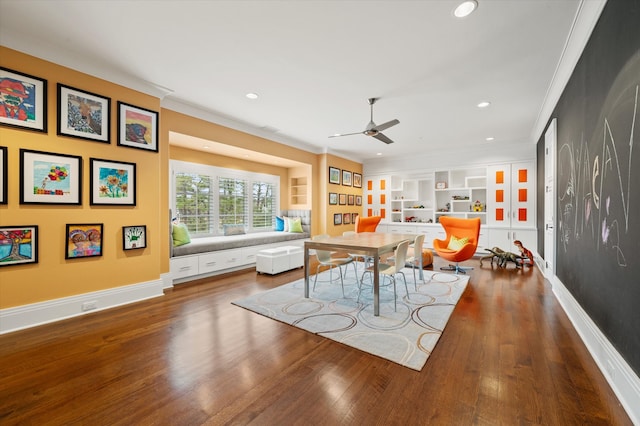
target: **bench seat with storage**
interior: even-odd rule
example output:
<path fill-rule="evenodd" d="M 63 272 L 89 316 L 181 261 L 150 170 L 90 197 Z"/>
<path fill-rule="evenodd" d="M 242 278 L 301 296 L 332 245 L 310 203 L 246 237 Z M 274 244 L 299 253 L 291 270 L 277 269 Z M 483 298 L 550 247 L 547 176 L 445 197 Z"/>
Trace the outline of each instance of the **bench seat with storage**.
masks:
<path fill-rule="evenodd" d="M 294 233 L 278 231 L 261 232 L 237 235 L 208 237 L 192 239 L 190 243 L 176 247 L 172 247 L 170 263 L 171 278 L 175 284 L 228 272 L 252 267 L 256 265 L 257 255 L 259 251 L 272 249 L 284 246 L 297 247 L 304 247 L 304 241 L 310 239 L 310 210 L 287 210 L 281 212 L 281 216 L 294 217 L 300 217 L 303 233 Z"/>

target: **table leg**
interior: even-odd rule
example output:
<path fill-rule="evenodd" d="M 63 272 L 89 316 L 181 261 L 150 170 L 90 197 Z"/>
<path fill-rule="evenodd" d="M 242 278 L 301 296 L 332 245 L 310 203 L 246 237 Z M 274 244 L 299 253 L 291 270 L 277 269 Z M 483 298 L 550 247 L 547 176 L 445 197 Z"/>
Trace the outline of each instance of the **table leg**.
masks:
<path fill-rule="evenodd" d="M 379 273 L 379 255 L 375 254 L 373 255 L 374 262 L 374 266 L 373 270 L 374 280 L 374 316 L 379 316 L 379 296 L 380 292 Z"/>
<path fill-rule="evenodd" d="M 304 265 L 305 277 L 304 296 L 305 298 L 309 298 L 309 249 L 305 246 L 304 253 Z"/>

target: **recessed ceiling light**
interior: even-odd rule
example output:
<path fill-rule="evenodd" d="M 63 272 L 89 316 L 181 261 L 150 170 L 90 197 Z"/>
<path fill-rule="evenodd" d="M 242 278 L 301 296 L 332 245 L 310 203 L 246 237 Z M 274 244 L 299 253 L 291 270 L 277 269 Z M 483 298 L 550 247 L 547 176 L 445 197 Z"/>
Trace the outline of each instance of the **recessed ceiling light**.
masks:
<path fill-rule="evenodd" d="M 488 141 L 492 141 L 496 138 L 492 137 L 488 137 L 484 140 Z"/>
<path fill-rule="evenodd" d="M 383 153 L 379 152 L 375 154 L 378 156 L 381 156 L 382 154 Z"/>
<path fill-rule="evenodd" d="M 251 92 L 252 93 L 247 93 L 246 96 L 248 99 L 252 99 L 253 100 L 258 98 L 258 94 Z"/>
<path fill-rule="evenodd" d="M 454 12 L 454 16 L 461 18 L 465 17 L 471 14 L 478 6 L 477 0 L 468 0 L 464 1 L 455 8 Z"/>
<path fill-rule="evenodd" d="M 210 149 L 210 147 L 206 145 L 203 145 L 203 149 L 208 149 L 206 150 Z"/>
<path fill-rule="evenodd" d="M 481 108 L 485 108 L 489 106 L 490 104 L 491 103 L 487 101 L 483 101 L 479 103 L 478 102 L 477 107 Z"/>

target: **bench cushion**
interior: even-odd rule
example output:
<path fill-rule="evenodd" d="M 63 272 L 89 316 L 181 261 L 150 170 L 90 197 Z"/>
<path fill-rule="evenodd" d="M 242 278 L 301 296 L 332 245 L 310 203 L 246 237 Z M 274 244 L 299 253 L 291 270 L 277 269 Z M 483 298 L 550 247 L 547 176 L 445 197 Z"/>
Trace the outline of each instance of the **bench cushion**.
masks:
<path fill-rule="evenodd" d="M 191 243 L 173 248 L 173 257 L 182 256 L 209 252 L 243 247 L 266 244 L 310 238 L 310 234 L 305 232 L 301 233 L 291 233 L 285 232 L 272 231 L 229 236 L 220 236 L 200 238 L 192 238 Z"/>

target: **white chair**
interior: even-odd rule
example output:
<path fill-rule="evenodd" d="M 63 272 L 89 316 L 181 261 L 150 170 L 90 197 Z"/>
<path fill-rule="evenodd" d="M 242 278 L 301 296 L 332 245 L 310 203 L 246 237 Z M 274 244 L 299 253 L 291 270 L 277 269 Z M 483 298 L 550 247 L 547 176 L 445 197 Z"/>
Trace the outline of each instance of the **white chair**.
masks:
<path fill-rule="evenodd" d="M 372 257 L 362 254 L 348 253 L 348 254 L 355 262 L 359 259 L 363 262 L 365 269 L 368 265 L 369 261 Z M 358 234 L 354 231 L 344 231 L 342 235 L 346 237 L 355 235 Z M 356 265 L 356 269 L 357 271 L 357 267 Z"/>
<path fill-rule="evenodd" d="M 354 267 L 354 273 L 357 280 L 357 273 L 354 261 L 352 257 L 342 257 L 334 258 L 331 251 L 320 250 L 316 249 L 315 251 L 318 262 L 314 282 L 313 290 L 315 291 L 318 275 L 322 266 L 329 266 L 329 281 L 333 283 L 332 272 L 334 268 L 338 268 L 342 289 L 343 297 L 345 297 L 344 288 L 344 281 L 342 267 L 351 263 Z M 329 238 L 329 235 L 323 234 L 324 235 L 319 235 L 312 238 L 313 240 L 320 241 Z"/>
<path fill-rule="evenodd" d="M 393 257 L 395 260 L 393 264 L 383 263 L 379 264 L 379 273 L 385 277 L 387 277 L 393 282 L 394 290 L 394 310 L 397 310 L 397 301 L 396 278 L 398 274 L 402 275 L 407 296 L 409 299 L 409 294 L 405 274 L 401 271 L 405 266 L 408 247 L 410 242 L 409 240 L 405 240 L 398 245 L 394 253 Z M 358 295 L 358 303 L 362 287 L 362 283 L 364 279 L 364 275 L 368 272 L 371 273 L 373 281 L 373 267 L 371 266 L 366 268 L 361 279 Z"/>
<path fill-rule="evenodd" d="M 406 261 L 406 265 L 410 265 L 412 267 L 413 273 L 415 290 L 417 291 L 417 283 L 415 271 L 416 267 L 419 269 L 419 275 L 420 279 L 424 284 L 423 263 L 422 250 L 424 242 L 425 234 L 419 234 L 415 239 L 413 244 L 408 247 L 413 251 L 412 256 L 407 256 Z M 389 257 L 388 260 L 394 262 L 395 262 L 395 257 Z"/>

